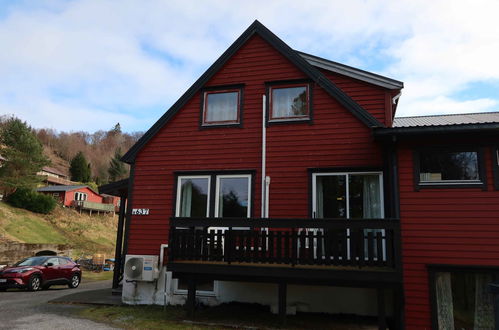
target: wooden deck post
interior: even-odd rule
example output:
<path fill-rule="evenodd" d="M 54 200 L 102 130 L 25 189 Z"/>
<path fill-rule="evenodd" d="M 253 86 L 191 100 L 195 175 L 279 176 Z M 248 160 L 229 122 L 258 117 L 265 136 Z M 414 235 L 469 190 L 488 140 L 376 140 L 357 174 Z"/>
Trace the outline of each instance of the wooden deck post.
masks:
<path fill-rule="evenodd" d="M 386 330 L 387 328 L 386 319 L 385 298 L 385 290 L 382 288 L 378 288 L 377 290 L 378 320 L 378 326 L 379 330 Z"/>
<path fill-rule="evenodd" d="M 194 317 L 196 301 L 196 282 L 195 278 L 189 278 L 188 281 L 188 289 L 186 306 L 187 308 L 187 314 L 188 318 L 192 318 Z"/>
<path fill-rule="evenodd" d="M 287 286 L 286 282 L 279 282 L 278 287 L 278 310 L 280 321 L 281 319 L 281 324 L 284 325 L 286 324 L 286 315 L 287 295 Z"/>

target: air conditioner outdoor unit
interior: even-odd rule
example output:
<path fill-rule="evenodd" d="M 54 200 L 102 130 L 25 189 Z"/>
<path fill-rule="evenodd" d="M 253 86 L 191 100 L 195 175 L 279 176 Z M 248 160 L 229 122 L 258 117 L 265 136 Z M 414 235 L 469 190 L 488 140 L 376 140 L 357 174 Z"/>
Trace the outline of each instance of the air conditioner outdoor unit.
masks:
<path fill-rule="evenodd" d="M 146 255 L 126 255 L 126 259 L 124 268 L 125 280 L 130 281 L 152 281 L 158 278 L 159 274 L 158 265 L 158 256 Z"/>

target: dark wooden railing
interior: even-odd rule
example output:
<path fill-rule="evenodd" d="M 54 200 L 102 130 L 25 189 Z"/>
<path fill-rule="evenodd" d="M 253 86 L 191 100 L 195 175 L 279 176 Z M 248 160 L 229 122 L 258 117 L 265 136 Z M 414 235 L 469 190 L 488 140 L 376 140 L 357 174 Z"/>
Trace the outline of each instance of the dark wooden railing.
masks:
<path fill-rule="evenodd" d="M 182 218 L 172 218 L 171 222 L 169 252 L 169 262 L 216 262 L 230 264 L 237 263 L 272 264 L 292 266 L 305 265 L 364 267 L 376 267 L 400 269 L 400 224 L 398 219 L 319 219 L 274 219 Z"/>

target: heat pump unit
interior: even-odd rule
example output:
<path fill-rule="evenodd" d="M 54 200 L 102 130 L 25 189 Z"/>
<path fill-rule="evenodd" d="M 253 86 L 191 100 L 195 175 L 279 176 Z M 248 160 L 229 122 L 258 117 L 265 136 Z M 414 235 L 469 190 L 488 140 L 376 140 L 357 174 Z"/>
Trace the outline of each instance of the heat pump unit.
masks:
<path fill-rule="evenodd" d="M 158 266 L 158 256 L 144 255 L 127 255 L 124 268 L 125 280 L 130 281 L 152 281 L 158 278 L 159 273 Z"/>

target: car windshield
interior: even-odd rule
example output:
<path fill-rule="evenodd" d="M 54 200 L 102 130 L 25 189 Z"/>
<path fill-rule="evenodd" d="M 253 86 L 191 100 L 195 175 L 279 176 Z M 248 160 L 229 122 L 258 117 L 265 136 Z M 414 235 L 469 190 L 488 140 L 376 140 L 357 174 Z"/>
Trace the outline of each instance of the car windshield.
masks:
<path fill-rule="evenodd" d="M 22 260 L 14 265 L 15 266 L 38 266 L 43 264 L 43 262 L 48 258 L 44 257 L 33 257 Z"/>

